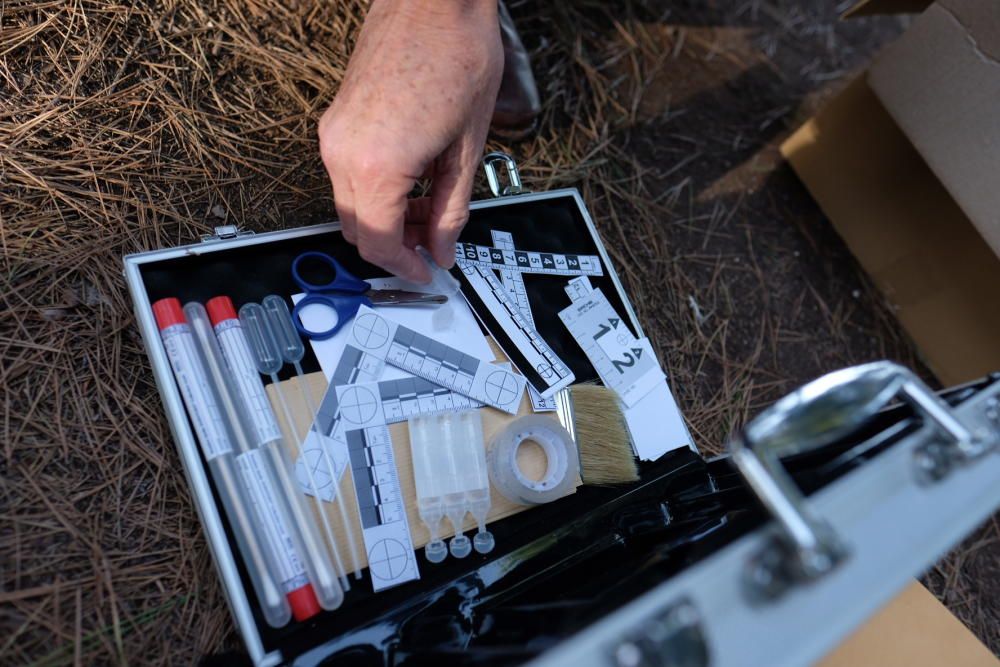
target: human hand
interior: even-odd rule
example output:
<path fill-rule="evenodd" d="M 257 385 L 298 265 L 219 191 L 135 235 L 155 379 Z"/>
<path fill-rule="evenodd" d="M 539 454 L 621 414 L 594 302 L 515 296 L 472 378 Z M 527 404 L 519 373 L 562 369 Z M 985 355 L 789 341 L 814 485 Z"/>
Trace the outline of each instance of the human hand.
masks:
<path fill-rule="evenodd" d="M 503 69 L 503 53 L 499 33 L 496 0 L 373 0 L 338 94 L 319 122 L 320 152 L 331 181 L 345 239 L 357 246 L 363 258 L 408 280 L 429 282 L 429 270 L 413 249 L 418 245 L 428 248 L 438 265 L 449 268 L 454 264 L 456 239 L 468 218 L 468 206 L 474 177 L 482 152 Z M 420 177 L 432 178 L 431 196 L 407 200 L 408 195 Z"/>

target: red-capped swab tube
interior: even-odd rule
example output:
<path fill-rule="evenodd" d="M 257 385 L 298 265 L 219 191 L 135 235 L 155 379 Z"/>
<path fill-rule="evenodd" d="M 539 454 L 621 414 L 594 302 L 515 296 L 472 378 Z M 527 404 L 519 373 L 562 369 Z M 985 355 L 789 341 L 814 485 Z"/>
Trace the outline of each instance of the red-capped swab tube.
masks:
<path fill-rule="evenodd" d="M 342 586 L 335 581 L 343 572 L 333 532 L 325 513 L 319 512 L 331 546 L 338 569 L 332 569 L 323 540 L 305 502 L 305 497 L 294 476 L 292 463 L 285 447 L 282 434 L 259 373 L 253 351 L 231 300 L 223 295 L 207 301 L 206 308 L 214 328 L 222 353 L 235 380 L 235 385 L 252 423 L 251 435 L 259 448 L 266 450 L 272 459 L 280 491 L 286 496 L 289 512 L 294 526 L 299 530 L 303 546 L 307 570 L 315 574 L 310 577 L 321 605 L 329 610 L 339 605 L 343 597 Z M 311 478 L 312 469 L 306 468 Z"/>
<path fill-rule="evenodd" d="M 197 302 L 184 305 L 184 313 L 191 326 L 195 341 L 205 361 L 208 378 L 214 385 L 221 399 L 222 412 L 232 429 L 235 460 L 253 507 L 262 540 L 270 548 L 276 569 L 274 574 L 291 607 L 292 614 L 296 620 L 303 621 L 320 612 L 321 604 L 317 598 L 321 588 L 324 596 L 331 593 L 341 599 L 324 600 L 334 608 L 340 604 L 343 594 L 334 576 L 328 581 L 319 581 L 315 572 L 311 571 L 311 559 L 307 556 L 301 535 L 292 520 L 286 496 L 280 490 L 273 460 L 266 448 L 257 448 L 252 434 L 253 426 L 247 410 L 243 407 L 236 379 L 226 363 L 221 351 L 209 317 L 204 307 Z M 321 585 L 314 588 L 312 581 Z"/>
<path fill-rule="evenodd" d="M 231 431 L 220 408 L 220 400 L 207 375 L 206 366 L 178 300 L 173 297 L 154 302 L 152 306 L 164 347 L 197 438 L 200 444 L 226 515 L 233 530 L 238 549 L 245 563 L 265 620 L 273 627 L 283 627 L 291 619 L 291 608 L 272 573 L 276 571 L 269 549 L 263 544 L 234 459 Z"/>

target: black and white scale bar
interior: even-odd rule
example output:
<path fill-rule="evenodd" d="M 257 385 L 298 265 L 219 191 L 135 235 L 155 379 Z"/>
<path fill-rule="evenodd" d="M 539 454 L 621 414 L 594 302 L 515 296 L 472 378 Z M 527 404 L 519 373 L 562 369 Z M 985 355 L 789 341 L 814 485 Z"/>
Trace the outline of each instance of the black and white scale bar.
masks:
<path fill-rule="evenodd" d="M 382 426 L 346 431 L 345 435 L 361 522 L 363 539 L 373 586 L 375 591 L 419 578 L 405 507 L 395 463 L 391 438 L 387 426 Z"/>
<path fill-rule="evenodd" d="M 521 272 L 505 266 L 498 269 L 500 281 L 508 296 L 517 307 L 520 313 L 531 328 L 537 331 L 526 287 Z M 538 391 L 533 385 L 529 384 L 528 389 L 530 401 L 535 412 L 556 411 L 556 404 L 554 397 L 542 398 Z M 512 233 L 504 231 L 491 230 L 491 235 L 495 250 L 512 252 L 516 250 Z"/>
<path fill-rule="evenodd" d="M 579 255 L 512 250 L 466 243 L 457 243 L 456 259 L 472 264 L 498 270 L 504 268 L 524 273 L 572 276 L 582 275 L 597 276 L 604 275 L 600 257 L 592 255 Z"/>
<path fill-rule="evenodd" d="M 548 345 L 532 324 L 527 321 L 491 269 L 482 267 L 459 259 L 457 263 L 467 281 L 513 346 L 523 361 L 516 358 L 514 350 L 504 349 L 543 399 L 547 398 L 572 383 L 575 378 L 572 372 Z"/>

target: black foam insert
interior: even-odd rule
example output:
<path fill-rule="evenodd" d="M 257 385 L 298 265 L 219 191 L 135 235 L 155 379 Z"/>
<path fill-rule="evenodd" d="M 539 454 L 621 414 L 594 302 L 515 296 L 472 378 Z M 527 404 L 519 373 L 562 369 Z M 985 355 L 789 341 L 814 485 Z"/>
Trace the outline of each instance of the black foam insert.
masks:
<path fill-rule="evenodd" d="M 283 295 L 291 306 L 291 294 L 301 291 L 291 277 L 291 263 L 302 252 L 317 250 L 331 254 L 351 272 L 364 279 L 388 276 L 387 272 L 363 261 L 338 231 L 329 231 L 235 247 L 205 245 L 190 254 L 140 264 L 140 273 L 149 301 L 176 296 L 183 304 L 192 301 L 205 302 L 218 295 L 229 295 L 237 309 L 247 302 L 259 302 L 269 294 Z M 237 549 L 229 522 L 222 518 L 266 651 L 281 647 L 289 656 L 298 653 L 424 595 L 502 553 L 563 524 L 566 518 L 580 515 L 623 494 L 625 489 L 582 488 L 574 495 L 490 526 L 497 538 L 497 551 L 487 556 L 474 555 L 462 561 L 451 558 L 435 567 L 420 559 L 421 579 L 374 595 L 366 572 L 362 581 L 355 581 L 340 610 L 326 613 L 306 623 L 293 623 L 277 629 L 268 626 L 260 613 L 246 569 Z M 571 190 L 548 198 L 526 201 L 515 198 L 500 205 L 473 210 L 460 241 L 492 246 L 491 229 L 510 232 L 518 249 L 580 255 L 599 255 L 598 245 Z M 575 374 L 578 382 L 597 379 L 595 371 L 556 314 L 571 303 L 564 290 L 568 277 L 526 274 L 524 281 L 539 332 Z M 590 278 L 593 287 L 600 287 L 618 313 L 625 314 L 622 300 L 605 264 L 603 276 Z M 320 370 L 309 345 L 302 365 L 307 372 Z M 498 327 L 491 327 L 505 351 L 512 348 Z M 483 310 L 472 290 L 467 290 L 474 310 Z M 281 378 L 295 374 L 287 365 Z M 306 276 L 319 282 L 320 276 Z M 213 484 L 217 505 L 221 506 Z"/>

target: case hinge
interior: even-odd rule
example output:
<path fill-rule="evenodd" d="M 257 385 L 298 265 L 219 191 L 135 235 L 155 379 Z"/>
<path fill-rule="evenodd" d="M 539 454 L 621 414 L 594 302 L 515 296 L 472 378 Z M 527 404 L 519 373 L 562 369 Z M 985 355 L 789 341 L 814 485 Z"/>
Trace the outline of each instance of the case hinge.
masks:
<path fill-rule="evenodd" d="M 212 242 L 252 236 L 254 235 L 254 231 L 245 231 L 241 230 L 235 225 L 225 225 L 223 226 L 218 226 L 214 228 L 214 234 L 210 234 L 202 235 L 201 242 Z"/>
<path fill-rule="evenodd" d="M 689 600 L 685 598 L 642 622 L 636 630 L 613 647 L 611 656 L 612 664 L 618 667 L 662 666 L 667 667 L 707 667 L 710 663 L 709 649 L 699 612 Z"/>

